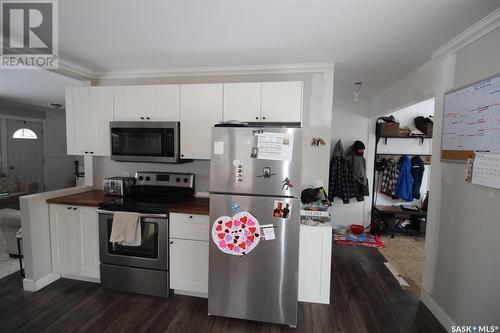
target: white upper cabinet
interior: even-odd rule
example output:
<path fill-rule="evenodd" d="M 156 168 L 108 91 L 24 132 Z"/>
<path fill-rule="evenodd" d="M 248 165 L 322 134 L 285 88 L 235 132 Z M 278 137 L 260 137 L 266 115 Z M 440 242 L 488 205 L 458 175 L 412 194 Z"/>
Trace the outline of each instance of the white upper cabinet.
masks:
<path fill-rule="evenodd" d="M 119 86 L 114 88 L 114 112 L 116 121 L 131 121 L 146 120 L 146 86 Z"/>
<path fill-rule="evenodd" d="M 146 91 L 146 114 L 147 120 L 156 121 L 179 121 L 180 115 L 180 85 L 154 85 L 152 86 L 147 86 Z"/>
<path fill-rule="evenodd" d="M 69 155 L 81 155 L 88 154 L 106 156 L 110 155 L 110 145 L 109 122 L 113 120 L 113 87 L 78 87 L 78 88 L 66 88 L 66 111 L 67 151 Z"/>
<path fill-rule="evenodd" d="M 257 122 L 261 120 L 261 91 L 262 85 L 261 81 L 256 83 L 230 83 L 224 84 L 224 121 L 235 120 L 246 122 Z"/>
<path fill-rule="evenodd" d="M 110 156 L 110 135 L 109 122 L 113 120 L 113 87 L 93 87 L 89 88 L 90 110 L 91 128 L 87 128 L 85 129 L 90 137 L 90 143 L 89 150 L 91 154 L 101 156 Z"/>
<path fill-rule="evenodd" d="M 223 102 L 223 84 L 190 84 L 188 85 L 181 85 L 180 91 L 181 101 L 180 123 L 181 127 L 181 136 L 180 140 L 181 146 L 181 157 L 187 159 L 211 159 L 211 128 L 216 124 L 222 120 Z"/>
<path fill-rule="evenodd" d="M 74 87 L 76 88 L 66 88 L 65 93 L 66 115 L 67 150 L 68 155 L 82 155 L 89 150 L 90 144 L 90 139 L 88 132 L 90 128 L 90 111 L 89 88 Z"/>
<path fill-rule="evenodd" d="M 114 87 L 114 93 L 115 101 L 114 106 L 115 120 L 120 121 L 138 121 L 142 120 L 159 121 L 179 121 L 179 85 L 144 85 L 142 86 L 126 86 Z"/>
<path fill-rule="evenodd" d="M 301 122 L 303 93 L 303 81 L 289 81 L 285 82 L 262 82 L 262 102 L 261 117 L 263 122 Z"/>

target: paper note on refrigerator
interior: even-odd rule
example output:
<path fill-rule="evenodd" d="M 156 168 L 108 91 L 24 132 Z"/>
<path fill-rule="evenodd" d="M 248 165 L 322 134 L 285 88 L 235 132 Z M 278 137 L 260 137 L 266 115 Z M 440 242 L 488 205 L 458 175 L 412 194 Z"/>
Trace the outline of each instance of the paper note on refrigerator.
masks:
<path fill-rule="evenodd" d="M 263 235 L 265 240 L 274 240 L 275 238 L 275 236 L 274 227 L 270 227 L 266 228 L 262 228 Z"/>
<path fill-rule="evenodd" d="M 292 161 L 293 141 L 293 137 L 291 134 L 281 133 L 271 133 L 263 133 L 258 135 L 258 159 L 280 160 Z"/>
<path fill-rule="evenodd" d="M 224 142 L 222 141 L 215 141 L 214 144 L 214 154 L 217 155 L 222 155 L 224 152 Z"/>

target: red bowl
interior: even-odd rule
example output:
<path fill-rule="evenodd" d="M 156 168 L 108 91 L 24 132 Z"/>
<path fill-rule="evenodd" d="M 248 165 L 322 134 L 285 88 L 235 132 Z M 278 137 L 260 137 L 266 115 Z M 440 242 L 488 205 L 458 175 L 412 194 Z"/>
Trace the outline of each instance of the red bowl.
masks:
<path fill-rule="evenodd" d="M 350 227 L 351 232 L 355 234 L 361 234 L 364 230 L 365 229 L 364 226 L 356 224 L 352 224 Z"/>

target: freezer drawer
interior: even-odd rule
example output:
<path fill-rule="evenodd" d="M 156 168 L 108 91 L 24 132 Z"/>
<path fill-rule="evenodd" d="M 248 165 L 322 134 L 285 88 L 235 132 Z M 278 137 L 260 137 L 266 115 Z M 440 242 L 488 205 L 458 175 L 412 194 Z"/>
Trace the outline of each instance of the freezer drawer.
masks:
<path fill-rule="evenodd" d="M 240 194 L 250 194 L 276 196 L 300 197 L 301 187 L 301 159 L 302 137 L 300 128 L 244 128 L 214 127 L 212 133 L 212 147 L 210 192 Z M 276 160 L 260 158 L 260 152 L 254 150 L 258 145 L 259 136 L 267 134 L 286 134 L 287 142 L 291 147 L 291 153 L 284 160 Z M 287 178 L 292 186 L 288 186 Z M 242 178 L 237 177 L 239 172 Z"/>
<path fill-rule="evenodd" d="M 209 256 L 209 287 L 208 314 L 214 315 L 292 325 L 296 325 L 297 309 L 299 235 L 300 227 L 299 223 L 300 205 L 299 199 L 289 198 L 210 194 L 210 227 L 219 220 L 220 216 L 232 216 L 231 207 L 235 205 L 239 205 L 239 211 L 248 211 L 255 217 L 260 225 L 273 224 L 276 238 L 272 240 L 265 240 L 261 238 L 257 246 L 250 252 L 242 256 L 227 254 L 221 251 L 210 235 Z M 277 202 L 281 202 L 283 207 L 287 204 L 290 209 L 287 219 L 273 216 Z"/>

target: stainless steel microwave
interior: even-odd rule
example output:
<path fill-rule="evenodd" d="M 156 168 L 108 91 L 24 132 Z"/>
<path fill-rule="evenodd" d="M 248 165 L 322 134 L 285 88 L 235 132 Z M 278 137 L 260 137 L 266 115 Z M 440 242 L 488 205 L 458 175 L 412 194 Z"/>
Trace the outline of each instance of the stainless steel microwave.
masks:
<path fill-rule="evenodd" d="M 179 152 L 180 147 L 179 140 L 180 122 L 158 122 L 150 121 L 134 122 L 116 121 L 110 123 L 111 145 L 111 159 L 117 161 L 155 162 L 176 163 L 180 163 Z"/>

